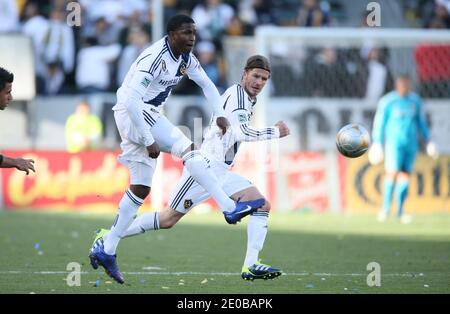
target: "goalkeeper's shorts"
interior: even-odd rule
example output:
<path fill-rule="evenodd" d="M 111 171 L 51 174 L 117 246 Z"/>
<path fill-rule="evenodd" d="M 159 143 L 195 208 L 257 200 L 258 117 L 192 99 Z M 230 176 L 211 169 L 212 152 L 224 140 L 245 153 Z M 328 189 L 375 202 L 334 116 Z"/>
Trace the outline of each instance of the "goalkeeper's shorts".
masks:
<path fill-rule="evenodd" d="M 385 145 L 385 170 L 388 172 L 402 172 L 411 173 L 413 169 L 416 157 L 417 151 L 416 149 L 406 148 L 396 146 L 392 145 Z"/>

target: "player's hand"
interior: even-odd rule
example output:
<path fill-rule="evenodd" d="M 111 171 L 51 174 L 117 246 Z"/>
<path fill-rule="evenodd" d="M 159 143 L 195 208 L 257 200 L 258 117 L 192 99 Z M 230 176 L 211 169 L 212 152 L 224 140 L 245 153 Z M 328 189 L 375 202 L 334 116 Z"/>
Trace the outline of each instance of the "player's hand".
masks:
<path fill-rule="evenodd" d="M 160 150 L 159 146 L 155 141 L 154 143 L 146 147 L 148 153 L 150 158 L 156 159 L 160 154 Z"/>
<path fill-rule="evenodd" d="M 217 127 L 218 126 L 221 130 L 223 136 L 227 131 L 227 130 L 230 125 L 228 119 L 224 117 L 218 117 L 216 120 Z"/>
<path fill-rule="evenodd" d="M 437 159 L 439 156 L 439 152 L 437 147 L 435 143 L 431 141 L 429 141 L 426 146 L 426 153 L 431 157 L 434 159 Z"/>
<path fill-rule="evenodd" d="M 275 127 L 278 127 L 280 132 L 280 138 L 282 138 L 290 134 L 290 131 L 286 124 L 282 121 L 278 121 L 275 125 Z"/>
<path fill-rule="evenodd" d="M 26 172 L 26 175 L 28 175 L 30 170 L 34 172 L 35 172 L 34 165 L 34 160 L 30 159 L 16 158 L 15 161 L 15 168 L 19 169 L 18 170 Z"/>
<path fill-rule="evenodd" d="M 383 161 L 384 157 L 383 149 L 382 145 L 378 143 L 374 143 L 370 148 L 368 154 L 369 163 L 372 165 L 377 165 L 381 163 Z"/>

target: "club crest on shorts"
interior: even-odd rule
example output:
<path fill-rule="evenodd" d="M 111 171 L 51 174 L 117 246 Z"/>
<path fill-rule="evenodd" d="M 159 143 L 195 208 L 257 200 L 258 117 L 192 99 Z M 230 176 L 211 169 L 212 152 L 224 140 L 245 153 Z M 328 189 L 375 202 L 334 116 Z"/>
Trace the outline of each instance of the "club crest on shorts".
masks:
<path fill-rule="evenodd" d="M 193 204 L 193 201 L 190 199 L 186 199 L 184 202 L 184 208 L 186 209 L 190 208 Z"/>

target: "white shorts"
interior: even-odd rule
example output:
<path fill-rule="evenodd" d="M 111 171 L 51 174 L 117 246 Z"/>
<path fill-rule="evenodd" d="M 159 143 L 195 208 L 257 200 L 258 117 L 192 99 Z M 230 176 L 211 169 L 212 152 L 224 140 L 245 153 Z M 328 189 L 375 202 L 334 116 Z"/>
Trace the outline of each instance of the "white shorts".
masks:
<path fill-rule="evenodd" d="M 181 177 L 172 191 L 168 202 L 169 208 L 173 209 L 183 214 L 185 214 L 192 208 L 210 198 L 210 194 L 193 179 L 188 170 L 185 167 Z M 219 166 L 212 166 L 211 169 L 214 174 L 217 178 L 221 187 L 227 195 L 231 197 L 233 194 L 253 186 L 251 182 L 245 178 L 228 170 L 227 168 Z"/>
<path fill-rule="evenodd" d="M 153 175 L 156 168 L 156 159 L 150 158 L 145 146 L 139 143 L 140 134 L 133 124 L 126 110 L 114 111 L 114 116 L 118 130 L 122 140 L 121 145 L 122 153 L 118 157 L 119 161 L 130 169 L 131 184 L 136 184 L 133 181 L 133 171 L 142 170 L 145 174 L 135 176 L 135 182 L 147 182 L 146 186 L 150 186 Z M 183 134 L 180 129 L 176 127 L 165 117 L 156 111 L 149 111 L 154 123 L 151 127 L 151 132 L 156 142 L 160 147 L 161 151 L 169 153 L 180 158 L 182 157 L 182 154 L 193 142 Z M 142 165 L 136 166 L 136 163 L 146 165 L 146 167 Z"/>
<path fill-rule="evenodd" d="M 152 185 L 152 180 L 155 170 L 155 168 L 145 163 L 133 161 L 129 161 L 127 164 L 128 170 L 129 168 L 130 180 L 130 184 L 133 185 L 141 185 L 151 187 Z"/>

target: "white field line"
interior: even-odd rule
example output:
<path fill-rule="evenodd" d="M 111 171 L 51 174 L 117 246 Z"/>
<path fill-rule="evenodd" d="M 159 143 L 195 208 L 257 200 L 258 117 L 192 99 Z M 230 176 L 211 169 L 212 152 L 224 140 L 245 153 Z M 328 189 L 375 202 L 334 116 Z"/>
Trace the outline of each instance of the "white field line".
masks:
<path fill-rule="evenodd" d="M 139 271 L 137 272 L 122 272 L 123 274 L 128 275 L 155 275 L 176 276 L 187 275 L 218 276 L 233 276 L 240 275 L 240 273 L 220 272 L 147 272 Z M 305 276 L 328 277 L 365 277 L 369 274 L 365 273 L 348 273 L 344 274 L 332 273 L 319 273 L 297 272 L 293 272 L 291 273 L 283 273 L 283 276 Z M 24 274 L 47 275 L 67 275 L 74 272 L 64 271 L 0 271 L 0 275 L 3 274 L 15 274 L 20 275 Z M 380 274 L 384 277 L 412 277 L 425 276 L 421 273 L 419 274 L 411 273 L 390 273 L 384 274 Z M 79 274 L 98 274 L 98 272 L 89 272 L 83 271 Z"/>

